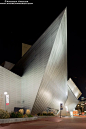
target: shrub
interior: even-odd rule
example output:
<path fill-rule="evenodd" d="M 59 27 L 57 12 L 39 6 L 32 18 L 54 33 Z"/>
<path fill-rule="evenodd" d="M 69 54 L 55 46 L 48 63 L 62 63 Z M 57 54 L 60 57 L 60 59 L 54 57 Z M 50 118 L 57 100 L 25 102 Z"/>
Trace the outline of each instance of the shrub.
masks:
<path fill-rule="evenodd" d="M 50 116 L 54 116 L 53 112 L 48 112 L 47 115 Z"/>
<path fill-rule="evenodd" d="M 54 116 L 53 112 L 52 114 L 51 112 L 51 116 Z"/>
<path fill-rule="evenodd" d="M 23 118 L 23 114 L 19 112 L 14 113 L 16 112 L 11 112 L 10 114 L 10 118 Z"/>
<path fill-rule="evenodd" d="M 44 111 L 41 113 L 36 114 L 39 116 L 54 116 L 53 112 L 48 112 L 48 113 Z"/>
<path fill-rule="evenodd" d="M 0 109 L 0 119 L 5 119 L 10 117 L 10 114 L 8 112 L 3 110 L 4 109 Z"/>
<path fill-rule="evenodd" d="M 47 113 L 47 116 L 50 116 L 50 113 Z"/>
<path fill-rule="evenodd" d="M 25 112 L 23 111 L 25 110 L 21 109 L 18 111 L 22 114 Z"/>
<path fill-rule="evenodd" d="M 27 116 L 28 115 L 30 114 L 30 110 L 28 108 L 26 111 Z"/>
<path fill-rule="evenodd" d="M 27 118 L 28 117 L 25 113 L 23 116 L 23 118 Z"/>
<path fill-rule="evenodd" d="M 41 113 L 36 114 L 39 116 L 40 114 Z"/>
<path fill-rule="evenodd" d="M 48 114 L 46 113 L 48 112 L 44 111 L 41 113 L 45 116 Z"/>
<path fill-rule="evenodd" d="M 44 116 L 48 115 L 46 114 L 48 113 L 43 113 Z"/>
<path fill-rule="evenodd" d="M 10 113 L 10 118 L 16 118 L 17 113 L 13 112 Z"/>
<path fill-rule="evenodd" d="M 36 115 L 41 116 L 42 116 L 42 113 L 39 113 Z"/>
<path fill-rule="evenodd" d="M 28 115 L 27 113 L 28 118 L 29 117 L 34 117 L 30 114 Z"/>
<path fill-rule="evenodd" d="M 16 113 L 16 118 L 23 118 L 23 114 L 19 112 Z"/>

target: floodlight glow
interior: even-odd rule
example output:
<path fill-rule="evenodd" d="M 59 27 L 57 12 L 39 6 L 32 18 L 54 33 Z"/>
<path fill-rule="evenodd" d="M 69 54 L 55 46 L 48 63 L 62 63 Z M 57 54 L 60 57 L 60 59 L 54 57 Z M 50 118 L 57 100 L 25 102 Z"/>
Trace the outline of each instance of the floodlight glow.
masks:
<path fill-rule="evenodd" d="M 63 102 L 58 100 L 57 102 L 58 102 L 60 106 L 61 103 L 64 104 Z"/>
<path fill-rule="evenodd" d="M 70 115 L 73 116 L 73 111 L 70 111 Z"/>
<path fill-rule="evenodd" d="M 8 92 L 4 92 L 4 95 L 8 94 L 6 93 Z"/>
<path fill-rule="evenodd" d="M 68 111 L 68 107 L 66 106 L 65 105 L 66 111 Z"/>
<path fill-rule="evenodd" d="M 83 104 L 82 104 L 80 105 L 85 105 Z"/>
<path fill-rule="evenodd" d="M 51 98 L 51 94 L 50 93 L 46 91 L 45 93 L 44 91 L 44 96 L 48 99 L 50 100 Z"/>

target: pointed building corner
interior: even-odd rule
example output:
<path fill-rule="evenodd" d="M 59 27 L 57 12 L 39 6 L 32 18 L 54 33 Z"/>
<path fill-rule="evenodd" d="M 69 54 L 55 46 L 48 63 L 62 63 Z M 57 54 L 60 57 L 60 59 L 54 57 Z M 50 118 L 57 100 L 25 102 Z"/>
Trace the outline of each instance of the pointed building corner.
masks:
<path fill-rule="evenodd" d="M 31 45 L 23 43 L 22 44 L 22 58 L 24 56 L 27 51 L 31 48 Z"/>
<path fill-rule="evenodd" d="M 67 84 L 70 88 L 73 93 L 77 99 L 81 96 L 82 93 L 81 92 L 77 86 L 75 84 L 71 78 L 69 78 L 69 81 L 68 79 Z"/>
<path fill-rule="evenodd" d="M 47 45 L 49 48 L 47 48 L 47 52 L 49 50 L 51 44 L 51 50 L 49 54 L 48 60 L 47 61 L 45 70 L 39 87 L 32 110 L 33 115 L 35 113 L 41 112 L 46 109 L 47 109 L 47 107 L 53 108 L 59 110 L 59 108 L 60 102 L 65 103 L 65 102 L 67 98 L 67 64 L 67 24 L 66 15 L 64 11 L 66 10 L 64 10 L 55 20 L 50 26 L 47 31 L 45 31 L 45 34 L 47 42 L 45 40 L 45 46 Z M 48 30 L 49 30 L 50 35 L 46 36 Z M 49 41 L 53 41 L 53 43 L 51 42 Z M 40 109 L 37 108 L 40 107 Z M 49 43 L 49 47 L 48 45 Z M 45 100 L 46 98 L 46 102 Z"/>

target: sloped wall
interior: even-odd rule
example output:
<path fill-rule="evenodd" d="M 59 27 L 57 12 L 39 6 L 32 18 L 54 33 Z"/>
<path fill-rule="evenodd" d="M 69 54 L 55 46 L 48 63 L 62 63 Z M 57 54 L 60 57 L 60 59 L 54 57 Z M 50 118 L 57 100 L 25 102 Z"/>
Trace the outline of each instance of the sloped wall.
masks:
<path fill-rule="evenodd" d="M 50 54 L 50 56 L 45 70 L 39 89 L 37 95 L 32 111 L 33 114 L 40 112 L 43 112 L 41 111 L 46 110 L 47 107 L 54 108 L 59 110 L 60 106 L 60 103 L 62 103 L 64 104 L 67 98 L 67 27 L 66 14 L 66 10 L 65 10 L 62 17 L 59 27 L 57 30 L 57 32 L 52 50 Z"/>
<path fill-rule="evenodd" d="M 19 66 L 24 69 L 23 75 L 22 78 L 22 99 L 24 99 L 24 101 L 23 105 L 30 108 L 31 111 L 32 109 L 32 108 L 34 104 L 35 100 L 37 96 L 37 94 L 39 90 L 40 86 L 42 82 L 43 77 L 45 76 L 46 79 L 46 77 L 45 72 L 50 55 L 54 44 L 58 29 L 60 25 L 62 18 L 64 14 L 64 10 L 59 16 L 51 25 L 43 34 L 36 42 L 20 61 L 16 67 L 18 66 L 19 68 Z M 39 112 L 39 108 L 37 108 L 36 112 Z M 41 106 L 39 102 L 39 106 L 37 102 L 38 107 L 40 107 Z M 21 65 L 20 65 L 23 61 L 24 59 L 24 63 Z M 58 47 L 58 49 L 57 52 L 59 49 Z M 66 76 L 67 78 L 67 75 Z"/>
<path fill-rule="evenodd" d="M 79 100 L 78 101 L 76 97 L 68 85 L 68 97 L 66 102 L 65 105 L 67 107 L 68 111 L 71 111 L 75 110 L 76 105 L 78 104 Z"/>

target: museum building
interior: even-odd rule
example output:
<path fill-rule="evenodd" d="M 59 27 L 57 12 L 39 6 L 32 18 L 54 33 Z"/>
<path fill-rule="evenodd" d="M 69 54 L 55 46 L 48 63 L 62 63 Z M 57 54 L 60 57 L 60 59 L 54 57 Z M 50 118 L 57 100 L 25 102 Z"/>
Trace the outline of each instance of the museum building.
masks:
<path fill-rule="evenodd" d="M 11 70 L 9 70 L 1 66 L 0 67 L 0 109 L 5 109 L 5 99 L 4 92 L 6 91 L 9 95 L 9 105 L 6 106 L 6 110 L 10 112 L 14 110 L 14 107 L 26 107 L 30 109 L 32 114 L 36 114 L 45 111 L 48 107 L 57 110 L 57 114 L 59 112 L 61 102 L 63 105 L 63 113 L 65 113 L 68 111 L 73 111 L 76 106 L 78 102 L 78 98 L 80 97 L 81 93 L 79 89 L 77 87 L 72 80 L 67 78 L 67 27 L 67 7 L 55 20 L 47 29 L 27 52 L 23 56 L 18 62 L 19 63 L 15 64 Z"/>

